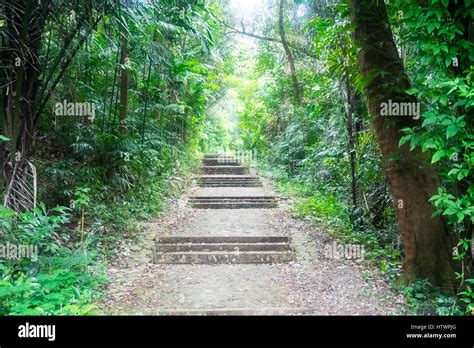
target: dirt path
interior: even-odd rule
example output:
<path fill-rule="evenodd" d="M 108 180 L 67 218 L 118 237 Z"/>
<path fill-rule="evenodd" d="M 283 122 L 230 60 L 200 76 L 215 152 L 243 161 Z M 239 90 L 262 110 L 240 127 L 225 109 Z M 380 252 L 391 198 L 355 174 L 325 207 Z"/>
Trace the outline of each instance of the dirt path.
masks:
<path fill-rule="evenodd" d="M 265 314 L 370 315 L 398 314 L 404 300 L 390 289 L 377 271 L 366 264 L 353 260 L 341 260 L 324 257 L 323 250 L 334 242 L 324 230 L 316 228 L 308 222 L 293 218 L 286 203 L 281 200 L 277 209 L 193 209 L 187 206 L 188 196 L 263 196 L 274 195 L 266 182 L 262 187 L 234 187 L 204 188 L 193 186 L 177 201 L 171 204 L 169 211 L 156 220 L 145 224 L 138 242 L 133 245 L 127 245 L 109 267 L 108 272 L 110 281 L 107 291 L 107 296 L 103 303 L 103 311 L 112 314 L 144 314 L 148 315 L 173 314 Z M 154 240 L 158 236 L 290 236 L 296 257 L 295 261 L 279 264 L 151 264 Z"/>

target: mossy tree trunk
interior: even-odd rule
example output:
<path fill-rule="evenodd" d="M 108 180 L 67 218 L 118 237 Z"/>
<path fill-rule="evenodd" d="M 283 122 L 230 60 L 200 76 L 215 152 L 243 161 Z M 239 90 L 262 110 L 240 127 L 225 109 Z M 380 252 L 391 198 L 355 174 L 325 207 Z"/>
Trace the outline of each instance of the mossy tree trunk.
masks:
<path fill-rule="evenodd" d="M 419 125 L 420 120 L 405 116 L 381 116 L 381 104 L 390 100 L 394 102 L 418 102 L 405 93 L 411 87 L 403 63 L 399 56 L 390 27 L 386 8 L 383 1 L 359 0 L 352 0 L 352 21 L 355 27 L 355 40 L 360 49 L 359 63 L 361 74 L 368 81 L 365 88 L 368 98 L 368 106 L 373 128 L 379 143 L 391 192 L 404 250 L 403 271 L 401 279 L 404 283 L 410 283 L 418 279 L 428 279 L 431 283 L 444 289 L 448 292 L 453 292 L 456 287 L 455 272 L 459 265 L 452 260 L 452 249 L 456 244 L 457 236 L 450 232 L 442 217 L 432 217 L 434 209 L 429 200 L 441 185 L 437 172 L 429 163 L 430 156 L 417 149 L 410 151 L 407 145 L 399 146 L 403 128 Z"/>

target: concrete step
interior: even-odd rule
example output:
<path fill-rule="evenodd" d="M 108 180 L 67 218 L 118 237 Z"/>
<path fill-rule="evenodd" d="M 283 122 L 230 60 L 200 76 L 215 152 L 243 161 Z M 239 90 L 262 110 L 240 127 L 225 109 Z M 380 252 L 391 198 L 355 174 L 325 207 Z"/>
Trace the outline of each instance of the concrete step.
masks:
<path fill-rule="evenodd" d="M 230 157 L 219 157 L 217 158 L 205 158 L 203 161 L 204 166 L 240 166 L 241 164 L 242 163 L 238 160 L 234 158 Z"/>
<path fill-rule="evenodd" d="M 153 262 L 157 264 L 235 264 L 258 263 L 279 263 L 294 261 L 294 254 L 290 251 L 247 251 L 243 252 L 237 251 L 230 252 L 226 251 L 213 251 L 211 252 L 155 252 L 154 255 Z"/>
<path fill-rule="evenodd" d="M 247 243 L 290 243 L 291 239 L 285 236 L 207 236 L 209 237 L 201 236 L 163 236 L 157 238 L 156 241 L 157 243 L 166 244 L 184 244 L 188 243 L 205 244 L 217 243 L 215 244 L 230 243 L 234 243 L 238 244 Z"/>
<path fill-rule="evenodd" d="M 171 236 L 167 237 L 161 237 L 156 240 L 156 244 L 155 251 L 153 255 L 153 262 L 159 264 L 222 264 L 245 263 L 275 263 L 288 262 L 294 260 L 294 255 L 290 245 L 290 238 L 282 236 L 254 236 L 228 237 L 224 236 L 210 237 L 202 237 L 194 236 L 188 237 Z"/>
<path fill-rule="evenodd" d="M 207 252 L 216 251 L 239 252 L 252 251 L 291 251 L 290 245 L 287 243 L 209 243 L 202 243 L 198 244 L 192 243 L 168 244 L 157 243 L 156 248 L 156 252 Z"/>
<path fill-rule="evenodd" d="M 303 315 L 307 316 L 316 315 L 321 311 L 315 308 L 301 307 L 268 307 L 266 308 L 189 308 L 177 309 L 159 308 L 155 311 L 157 315 L 166 316 L 299 316 Z"/>
<path fill-rule="evenodd" d="M 223 179 L 221 180 L 207 179 L 203 180 L 201 179 L 197 179 L 197 182 L 201 184 L 227 184 L 259 184 L 261 183 L 260 180 L 227 180 Z"/>
<path fill-rule="evenodd" d="M 246 176 L 243 175 L 239 176 L 201 176 L 197 178 L 197 180 L 202 181 L 229 181 L 227 182 L 234 181 L 239 181 L 237 182 L 244 181 L 253 181 L 260 182 L 260 179 L 256 177 Z"/>
<path fill-rule="evenodd" d="M 270 196 L 226 196 L 204 197 L 195 196 L 189 198 L 189 202 L 192 207 L 198 209 L 246 209 L 255 208 L 260 209 L 269 208 L 273 208 L 277 207 L 277 203 L 274 197 Z"/>
<path fill-rule="evenodd" d="M 241 175 L 248 174 L 249 172 L 248 168 L 242 166 L 226 165 L 221 165 L 219 166 L 205 166 L 201 168 L 202 173 L 207 174 L 218 174 L 237 175 Z"/>
<path fill-rule="evenodd" d="M 197 179 L 197 184 L 201 187 L 261 187 L 262 184 L 259 178 L 250 176 L 218 177 L 213 176 L 209 177 L 210 176 L 202 176 Z"/>
<path fill-rule="evenodd" d="M 231 201 L 240 201 L 244 200 L 249 201 L 258 201 L 275 200 L 275 196 L 191 196 L 190 195 L 189 200 L 213 201 L 219 200 L 220 201 L 224 200 Z"/>
<path fill-rule="evenodd" d="M 214 203 L 193 203 L 191 206 L 196 209 L 267 209 L 276 208 L 278 204 L 269 202 L 263 203 L 223 203 L 218 202 Z"/>
<path fill-rule="evenodd" d="M 223 154 L 215 153 L 211 154 L 213 153 L 209 154 L 205 154 L 204 156 L 204 159 L 211 158 L 217 158 L 221 156 L 225 156 Z"/>
<path fill-rule="evenodd" d="M 257 182 L 198 182 L 198 186 L 201 187 L 262 187 L 262 184 Z"/>

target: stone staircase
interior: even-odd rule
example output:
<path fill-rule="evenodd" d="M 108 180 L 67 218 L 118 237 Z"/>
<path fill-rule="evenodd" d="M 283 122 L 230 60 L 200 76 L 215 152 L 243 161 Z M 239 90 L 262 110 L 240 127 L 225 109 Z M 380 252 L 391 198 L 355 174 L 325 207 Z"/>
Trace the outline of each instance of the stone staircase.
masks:
<path fill-rule="evenodd" d="M 261 187 L 262 184 L 259 178 L 248 174 L 248 169 L 242 166 L 240 161 L 230 156 L 224 156 L 216 154 L 211 154 L 204 157 L 203 162 L 202 175 L 197 178 L 197 183 L 199 187 Z"/>
<path fill-rule="evenodd" d="M 201 176 L 197 178 L 197 182 L 198 186 L 203 187 L 261 187 L 262 185 L 261 181 L 258 177 L 241 175 L 239 176 Z"/>
<path fill-rule="evenodd" d="M 225 156 L 226 157 L 207 157 L 203 159 L 203 162 L 204 166 L 237 166 L 242 165 L 240 161 L 234 158 Z"/>
<path fill-rule="evenodd" d="M 169 236 L 161 237 L 156 240 L 155 251 L 153 255 L 153 262 L 157 264 L 254 264 L 291 262 L 294 258 L 290 237 L 280 236 L 239 236 L 238 229 L 233 236 Z M 217 188 L 246 187 L 253 188 L 262 186 L 260 179 L 249 174 L 248 168 L 241 166 L 239 161 L 231 157 L 226 157 L 214 154 L 204 156 L 202 173 L 206 174 L 197 178 L 198 186 L 208 188 Z M 256 195 L 228 195 L 198 195 L 189 197 L 189 205 L 195 209 L 230 209 L 249 209 L 249 215 L 252 209 L 269 209 L 277 207 L 277 201 L 274 196 Z"/>
<path fill-rule="evenodd" d="M 221 165 L 217 166 L 204 166 L 202 169 L 202 174 L 213 175 L 244 175 L 249 174 L 249 170 L 246 167 L 238 165 Z"/>
<path fill-rule="evenodd" d="M 260 208 L 273 208 L 277 207 L 277 204 L 275 198 L 270 196 L 204 196 L 194 196 L 189 199 L 191 207 L 198 209 L 237 209 Z"/>
<path fill-rule="evenodd" d="M 287 262 L 293 260 L 293 254 L 290 244 L 289 238 L 285 237 L 162 237 L 157 240 L 156 249 L 154 256 L 154 263 L 163 264 L 224 264 L 247 263 L 276 263 Z"/>

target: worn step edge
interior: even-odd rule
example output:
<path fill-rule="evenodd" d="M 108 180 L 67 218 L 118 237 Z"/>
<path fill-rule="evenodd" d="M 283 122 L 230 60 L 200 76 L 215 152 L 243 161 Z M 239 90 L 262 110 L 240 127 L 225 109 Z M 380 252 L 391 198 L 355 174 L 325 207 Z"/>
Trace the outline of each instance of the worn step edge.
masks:
<path fill-rule="evenodd" d="M 197 308 L 189 309 L 172 309 L 160 308 L 156 309 L 156 314 L 166 316 L 234 316 L 238 315 L 243 316 L 264 316 L 287 315 L 302 315 L 306 316 L 317 315 L 321 311 L 313 308 L 285 307 L 271 307 L 269 308 L 207 308 L 195 309 Z"/>
<path fill-rule="evenodd" d="M 288 243 L 247 243 L 243 244 L 231 243 L 223 243 L 219 244 L 215 243 L 207 244 L 198 244 L 194 243 L 184 244 L 170 244 L 156 243 L 156 252 L 177 252 L 200 251 L 238 251 L 242 252 L 247 251 L 291 251 L 292 249 Z"/>
<path fill-rule="evenodd" d="M 249 170 L 238 170 L 230 169 L 228 170 L 206 170 L 200 171 L 204 174 L 211 175 L 247 175 L 249 174 Z"/>
<path fill-rule="evenodd" d="M 220 171 L 231 172 L 233 171 L 240 172 L 248 173 L 248 168 L 243 167 L 225 166 L 222 166 L 218 167 L 202 167 L 202 170 L 205 172 L 216 172 L 216 173 Z"/>
<path fill-rule="evenodd" d="M 210 171 L 204 170 L 202 173 L 210 175 L 214 174 L 219 175 L 245 175 L 249 174 L 249 171 L 247 170 L 214 170 Z"/>
<path fill-rule="evenodd" d="M 216 183 L 221 184 L 228 183 L 226 184 L 237 183 L 260 183 L 260 181 L 256 180 L 198 180 L 198 183 Z"/>
<path fill-rule="evenodd" d="M 195 178 L 198 179 L 244 179 L 256 179 L 260 180 L 260 177 L 249 174 L 250 175 L 234 175 L 236 176 L 228 175 L 221 175 L 223 176 L 215 175 L 204 175 L 200 174 L 202 175 L 196 175 Z"/>
<path fill-rule="evenodd" d="M 199 204 L 276 204 L 276 201 L 271 199 L 265 200 L 253 200 L 249 199 L 237 200 L 227 200 L 223 199 L 225 200 L 196 200 L 190 201 L 191 206 L 192 205 Z"/>
<path fill-rule="evenodd" d="M 225 184 L 240 183 L 250 183 L 259 184 L 263 183 L 259 180 L 197 180 L 197 183 L 200 184 L 204 184 L 208 183 L 212 184 L 213 183 Z"/>
<path fill-rule="evenodd" d="M 261 185 L 261 183 L 259 182 L 228 182 L 222 181 L 224 182 L 198 182 L 199 185 Z"/>
<path fill-rule="evenodd" d="M 240 177 L 236 176 L 238 177 L 201 177 L 196 179 L 196 180 L 201 181 L 260 181 L 260 179 L 253 177 Z"/>
<path fill-rule="evenodd" d="M 211 154 L 206 154 L 205 153 L 204 158 L 213 158 L 221 156 L 225 156 L 224 154 L 214 153 L 209 153 Z"/>
<path fill-rule="evenodd" d="M 219 175 L 245 175 L 249 173 L 248 171 L 206 171 L 205 174 L 210 174 L 210 175 L 214 174 Z"/>
<path fill-rule="evenodd" d="M 238 179 L 234 178 L 230 179 L 224 179 L 218 178 L 220 179 L 197 179 L 197 182 L 204 182 L 202 183 L 209 182 L 217 182 L 221 183 L 221 182 L 225 183 L 238 182 L 261 182 L 260 180 L 256 179 Z"/>
<path fill-rule="evenodd" d="M 204 159 L 211 158 L 217 158 L 222 157 L 227 155 L 223 154 L 219 154 L 215 153 L 217 154 L 208 154 L 204 155 L 203 159 L 204 157 Z M 232 156 L 227 156 L 230 157 L 234 157 Z"/>
<path fill-rule="evenodd" d="M 276 208 L 278 204 L 270 203 L 248 203 L 244 204 L 230 203 L 204 203 L 202 204 L 199 203 L 191 205 L 192 208 L 199 209 L 267 209 Z"/>
<path fill-rule="evenodd" d="M 239 204 L 246 203 L 273 203 L 277 202 L 273 199 L 198 199 L 196 200 L 189 200 L 189 202 L 193 204 L 212 203 L 241 203 Z"/>
<path fill-rule="evenodd" d="M 264 187 L 260 184 L 198 184 L 199 187 Z"/>
<path fill-rule="evenodd" d="M 237 200 L 242 199 L 274 199 L 278 197 L 272 196 L 189 196 L 190 201 L 191 200 L 196 199 L 200 200 L 205 199 L 233 199 Z"/>
<path fill-rule="evenodd" d="M 162 236 L 155 239 L 160 243 L 203 243 L 207 244 L 214 243 L 220 244 L 225 243 L 290 243 L 292 238 L 285 236 Z"/>
<path fill-rule="evenodd" d="M 209 167 L 218 165 L 219 166 L 226 166 L 226 167 L 230 166 L 241 165 L 241 163 L 237 161 L 231 162 L 224 162 L 212 161 L 208 161 L 203 163 L 204 165 L 204 167 Z"/>
<path fill-rule="evenodd" d="M 192 204 L 196 204 L 217 203 L 230 203 L 234 204 L 259 203 L 276 203 L 276 200 L 272 199 L 204 199 L 202 200 L 190 200 L 188 201 Z"/>
<path fill-rule="evenodd" d="M 198 183 L 262 183 L 258 180 L 228 180 L 221 179 L 217 180 L 197 180 Z"/>
<path fill-rule="evenodd" d="M 202 161 L 205 166 L 214 166 L 212 165 L 220 166 L 243 165 L 241 164 L 243 163 L 236 159 L 226 158 L 206 158 Z"/>
<path fill-rule="evenodd" d="M 247 170 L 248 168 L 244 166 L 238 165 L 222 165 L 218 166 L 207 166 L 201 167 L 202 169 L 209 170 L 221 170 L 219 169 L 228 170 Z"/>
<path fill-rule="evenodd" d="M 215 264 L 254 263 L 277 263 L 290 262 L 294 260 L 294 254 L 290 251 L 254 251 L 240 252 L 215 251 L 211 252 L 192 252 L 164 253 L 155 252 L 153 256 L 153 262 L 157 264 Z"/>

